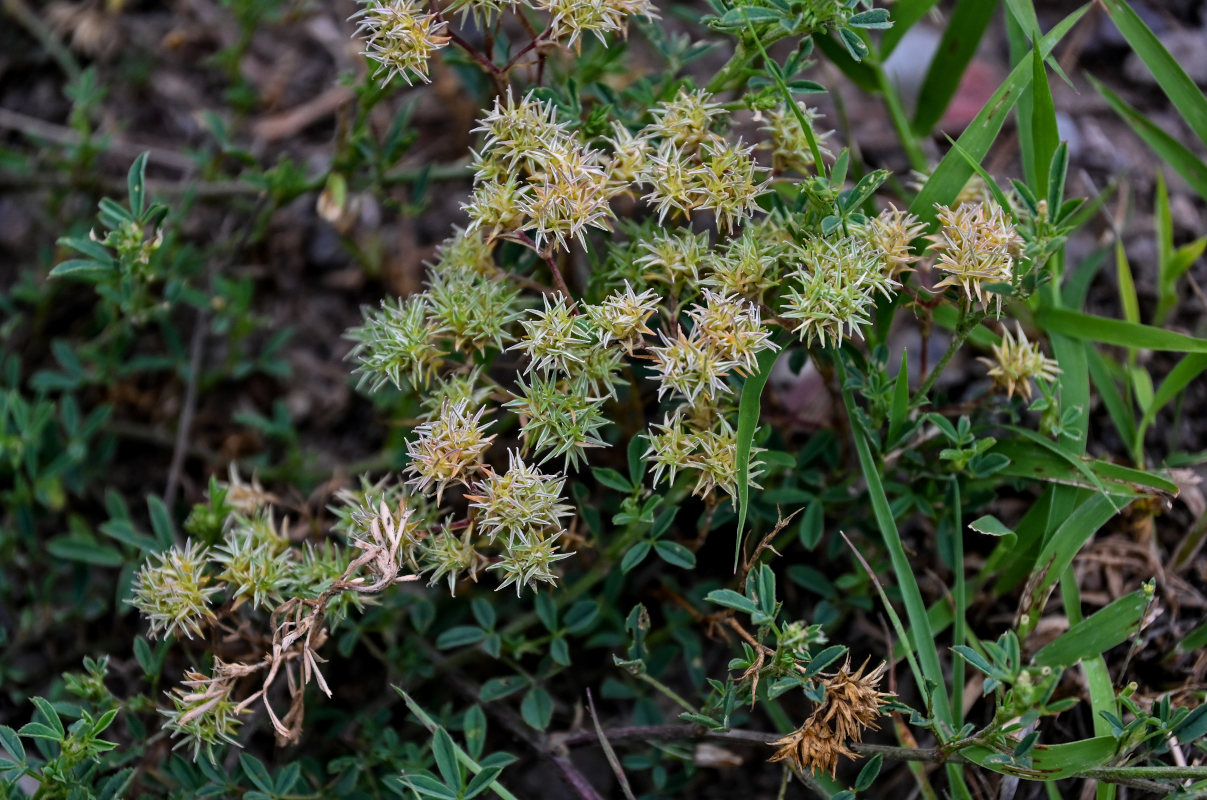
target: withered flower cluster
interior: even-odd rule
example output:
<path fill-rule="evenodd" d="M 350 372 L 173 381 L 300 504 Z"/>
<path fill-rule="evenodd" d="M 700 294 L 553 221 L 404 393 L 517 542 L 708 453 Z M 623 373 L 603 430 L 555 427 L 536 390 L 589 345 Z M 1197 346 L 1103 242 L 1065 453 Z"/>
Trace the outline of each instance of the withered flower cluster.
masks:
<path fill-rule="evenodd" d="M 878 687 L 887 667 L 884 662 L 865 675 L 866 661 L 857 671 L 851 672 L 849 659 L 835 674 L 821 676 L 825 691 L 824 699 L 802 726 L 792 733 L 769 744 L 779 749 L 767 760 L 771 762 L 786 760 L 798 771 L 823 771 L 833 776 L 836 772 L 839 755 L 855 759 L 856 753 L 847 746 L 847 742 L 860 742 L 866 728 L 876 729 L 882 705 L 895 695 L 890 692 L 881 692 Z"/>

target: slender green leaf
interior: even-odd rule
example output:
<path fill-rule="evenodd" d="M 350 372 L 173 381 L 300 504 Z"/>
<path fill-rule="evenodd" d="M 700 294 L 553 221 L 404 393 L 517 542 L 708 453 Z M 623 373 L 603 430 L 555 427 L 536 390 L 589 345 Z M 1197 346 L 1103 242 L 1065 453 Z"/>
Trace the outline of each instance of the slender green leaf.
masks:
<path fill-rule="evenodd" d="M 1155 350 L 1178 352 L 1207 353 L 1207 340 L 1181 334 L 1159 328 L 1062 309 L 1042 308 L 1036 314 L 1036 322 L 1044 329 L 1062 334 L 1071 338 L 1128 348 L 1141 348 Z"/>
<path fill-rule="evenodd" d="M 1134 324 L 1140 324 L 1140 315 L 1138 298 L 1136 292 L 1134 280 L 1122 241 L 1116 241 L 1116 273 L 1119 289 L 1120 299 L 1124 313 L 1124 319 L 1128 322 Z"/>
<path fill-rule="evenodd" d="M 456 747 L 451 737 L 443 727 L 439 727 L 433 736 L 432 745 L 433 754 L 440 774 L 446 784 L 451 787 L 459 787 L 461 783 L 461 773 L 458 767 L 455 751 Z"/>
<path fill-rule="evenodd" d="M 707 600 L 714 603 L 750 614 L 756 613 L 758 609 L 754 602 L 744 595 L 729 589 L 713 590 L 706 596 Z"/>
<path fill-rule="evenodd" d="M 408 708 L 428 731 L 434 735 L 439 726 L 422 707 L 417 704 L 409 695 L 396 685 L 395 690 L 404 700 Z M 488 764 L 489 758 L 480 764 L 454 743 L 454 747 L 458 761 L 467 767 L 475 775 L 496 764 Z M 516 796 L 496 781 L 490 785 L 494 792 L 503 800 L 519 800 Z"/>
<path fill-rule="evenodd" d="M 930 64 L 919 93 L 912 127 L 917 136 L 928 135 L 944 115 L 968 66 L 972 59 L 997 8 L 997 0 L 959 0 L 946 26 L 940 43 Z"/>
<path fill-rule="evenodd" d="M 1020 637 L 1024 638 L 1033 628 L 1052 588 L 1084 544 L 1110 519 L 1119 511 L 1113 499 L 1102 494 L 1092 496 L 1070 513 L 1056 529 L 1036 560 L 1036 567 L 1021 604 L 1026 618 L 1020 626 Z"/>
<path fill-rule="evenodd" d="M 1128 639 L 1139 625 L 1147 606 L 1147 599 L 1143 592 L 1134 592 L 1114 601 L 1094 614 L 1074 625 L 1035 654 L 1032 661 L 1037 665 L 1055 667 L 1070 667 L 1083 659 L 1098 655 Z"/>
<path fill-rule="evenodd" d="M 1018 101 L 1021 93 L 1031 82 L 1034 73 L 1029 62 L 1016 66 L 957 141 L 963 150 L 977 161 L 982 160 L 997 137 L 1009 113 Z M 935 218 L 934 205 L 952 202 L 972 175 L 974 170 L 965 162 L 965 156 L 953 149 L 947 153 L 910 206 L 910 211 L 926 222 L 932 222 Z M 1090 8 L 1087 3 L 1065 18 L 1041 39 L 1041 53 L 1045 57 Z"/>
<path fill-rule="evenodd" d="M 1207 144 L 1207 98 L 1174 57 L 1162 44 L 1155 34 L 1148 28 L 1138 14 L 1123 0 L 1101 0 L 1101 4 L 1132 49 L 1147 66 L 1172 105 L 1182 116 L 1201 141 Z"/>
<path fill-rule="evenodd" d="M 26 753 L 18 735 L 12 728 L 6 725 L 0 725 L 0 744 L 17 763 L 24 764 L 26 759 Z"/>
<path fill-rule="evenodd" d="M 906 552 L 880 478 L 880 468 L 873 457 L 866 432 L 863 428 L 850 389 L 846 387 L 845 370 L 840 357 L 836 362 L 848 418 L 851 423 L 862 474 L 867 485 L 874 516 L 889 553 L 894 573 L 900 589 L 911 629 L 919 644 L 915 649 L 923 678 L 933 684 L 933 690 L 928 690 L 925 685 L 918 687 L 922 692 L 930 695 L 930 702 L 937 717 L 948 725 L 952 723 L 951 708 L 944 686 L 945 678 L 936 650 L 931 644 L 934 639 L 926 609 L 911 562 Z"/>
<path fill-rule="evenodd" d="M 247 753 L 240 753 L 239 760 L 244 773 L 258 789 L 270 795 L 274 791 L 271 776 L 264 764 L 253 756 Z"/>
<path fill-rule="evenodd" d="M 133 213 L 136 217 L 141 217 L 145 207 L 145 175 L 149 152 L 143 152 L 133 162 L 128 172 L 128 187 L 130 206 Z"/>
<path fill-rule="evenodd" d="M 1111 107 L 1146 144 L 1169 165 L 1203 198 L 1207 199 L 1207 165 L 1182 143 L 1152 122 L 1102 83 L 1087 75 L 1090 81 Z"/>
<path fill-rule="evenodd" d="M 1030 94 L 1032 104 L 1030 134 L 1020 136 L 1026 143 L 1025 151 L 1031 156 L 1033 168 L 1033 188 L 1037 196 L 1044 197 L 1048 194 L 1048 170 L 1060 140 L 1058 130 L 1055 107 L 1047 77 L 1044 58 L 1039 49 L 1032 46 L 1032 62 L 1033 76 Z M 1038 26 L 1030 28 L 1038 39 Z"/>
<path fill-rule="evenodd" d="M 486 631 L 476 626 L 455 626 L 442 632 L 437 639 L 436 646 L 441 649 L 446 649 L 476 644 L 482 641 L 486 636 Z"/>
<path fill-rule="evenodd" d="M 683 569 L 694 569 L 696 562 L 695 554 L 686 547 L 676 542 L 659 540 L 654 545 L 654 550 L 663 561 Z"/>
<path fill-rule="evenodd" d="M 738 497 L 739 505 L 734 556 L 734 570 L 736 571 L 744 534 L 744 526 L 749 507 L 749 487 L 750 453 L 761 410 L 761 395 L 771 373 L 780 350 L 767 349 L 758 355 L 758 365 L 756 371 L 747 378 L 743 386 L 739 404 L 738 424 L 736 434 L 736 456 Z"/>

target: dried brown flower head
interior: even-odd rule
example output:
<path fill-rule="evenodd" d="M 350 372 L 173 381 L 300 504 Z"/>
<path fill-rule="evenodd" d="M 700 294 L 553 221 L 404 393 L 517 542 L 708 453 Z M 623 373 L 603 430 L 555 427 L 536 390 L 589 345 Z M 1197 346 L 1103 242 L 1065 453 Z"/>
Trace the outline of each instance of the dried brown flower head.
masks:
<path fill-rule="evenodd" d="M 857 754 L 846 745 L 848 741 L 860 742 L 865 729 L 878 727 L 876 723 L 881 707 L 894 694 L 879 691 L 878 685 L 886 670 L 884 662 L 866 674 L 867 661 L 852 673 L 849 660 L 835 674 L 821 676 L 826 698 L 800 728 L 784 737 L 769 744 L 779 749 L 767 760 L 771 762 L 787 760 L 799 771 L 822 771 L 835 775 L 839 755 L 854 759 Z"/>
<path fill-rule="evenodd" d="M 779 748 L 767 761 L 772 762 L 787 760 L 799 771 L 823 771 L 833 776 L 836 772 L 839 756 L 853 758 L 857 755 L 846 746 L 833 730 L 823 724 L 816 723 L 814 714 L 802 727 L 786 736 L 769 744 Z"/>
<path fill-rule="evenodd" d="M 821 677 L 826 690 L 824 703 L 815 711 L 813 717 L 823 724 L 832 726 L 841 740 L 861 741 L 864 728 L 878 729 L 876 721 L 880 714 L 880 708 L 894 693 L 879 692 L 878 685 L 886 670 L 886 664 L 882 663 L 866 675 L 867 660 L 857 671 L 851 672 L 849 659 L 835 674 Z"/>

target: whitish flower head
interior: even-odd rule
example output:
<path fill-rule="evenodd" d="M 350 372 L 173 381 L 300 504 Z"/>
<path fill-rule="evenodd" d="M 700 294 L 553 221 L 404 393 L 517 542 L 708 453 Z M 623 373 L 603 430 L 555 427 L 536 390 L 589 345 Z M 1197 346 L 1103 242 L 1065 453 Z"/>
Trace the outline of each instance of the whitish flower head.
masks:
<path fill-rule="evenodd" d="M 225 491 L 224 503 L 232 509 L 247 515 L 254 514 L 266 506 L 279 502 L 278 498 L 272 493 L 265 490 L 254 473 L 250 482 L 244 481 L 239 474 L 237 466 L 233 461 L 228 466 L 229 482 L 217 482 L 218 486 Z"/>
<path fill-rule="evenodd" d="M 353 547 L 364 552 L 355 559 L 357 563 L 368 569 L 376 587 L 383 588 L 398 580 L 404 564 L 415 564 L 414 552 L 426 538 L 426 531 L 422 530 L 418 515 L 414 509 L 406 505 L 404 500 L 396 509 L 392 509 L 382 502 L 373 518 L 368 521 L 367 531 L 357 534 L 350 542 Z"/>
<path fill-rule="evenodd" d="M 562 518 L 571 514 L 571 507 L 560 502 L 565 478 L 557 473 L 546 474 L 524 463 L 519 454 L 513 451 L 510 455 L 509 470 L 504 473 L 493 472 L 477 484 L 477 494 L 470 498 L 479 530 L 486 536 L 509 543 L 528 541 L 545 537 L 562 529 Z"/>
<path fill-rule="evenodd" d="M 660 399 L 667 390 L 673 391 L 686 399 L 690 405 L 695 405 L 700 398 L 711 402 L 716 396 L 730 391 L 724 377 L 740 363 L 726 357 L 707 339 L 699 332 L 693 330 L 689 337 L 680 329 L 675 338 L 669 340 L 663 332 L 658 332 L 663 345 L 649 348 L 654 360 L 651 366 L 660 384 L 658 394 Z"/>
<path fill-rule="evenodd" d="M 505 98 L 496 97 L 493 108 L 479 120 L 479 126 L 471 131 L 485 133 L 484 148 L 489 154 L 489 159 L 505 165 L 512 171 L 517 166 L 524 166 L 529 173 L 540 167 L 547 152 L 565 147 L 572 138 L 567 122 L 559 119 L 558 109 L 552 101 L 541 102 L 531 91 L 517 102 L 509 90 Z"/>
<path fill-rule="evenodd" d="M 293 553 L 286 538 L 277 532 L 274 519 L 270 512 L 251 518 L 239 518 L 225 534 L 223 544 L 214 550 L 213 561 L 223 569 L 217 578 L 230 586 L 229 598 L 236 608 L 245 601 L 250 601 L 253 608 L 267 609 L 279 604 L 292 581 Z"/>
<path fill-rule="evenodd" d="M 594 228 L 608 231 L 613 214 L 609 204 L 613 191 L 606 173 L 598 163 L 597 154 L 573 146 L 551 151 L 546 161 L 530 179 L 530 191 L 520 200 L 522 210 L 527 218 L 523 226 L 535 228 L 534 238 L 539 248 L 554 243 L 561 249 L 568 249 L 570 239 L 577 239 L 585 247 L 587 229 Z"/>
<path fill-rule="evenodd" d="M 606 346 L 614 340 L 622 345 L 631 353 L 633 347 L 644 335 L 653 333 L 646 325 L 647 320 L 657 311 L 659 297 L 653 290 L 647 289 L 639 294 L 635 292 L 630 284 L 626 281 L 623 289 L 608 296 L 597 306 L 585 306 L 584 313 L 598 329 L 599 345 Z"/>
<path fill-rule="evenodd" d="M 194 762 L 204 753 L 211 763 L 216 763 L 213 747 L 225 744 L 238 745 L 236 737 L 237 728 L 242 724 L 238 718 L 241 712 L 232 694 L 236 683 L 236 677 L 225 673 L 229 666 L 215 658 L 215 675 L 211 677 L 192 669 L 186 671 L 182 683 L 167 694 L 172 705 L 171 709 L 159 709 L 166 720 L 163 726 L 173 736 L 182 739 L 175 747 L 192 745 Z"/>
<path fill-rule="evenodd" d="M 653 112 L 654 121 L 646 128 L 648 134 L 659 137 L 690 153 L 695 151 L 699 146 L 715 137 L 712 130 L 713 125 L 727 115 L 721 103 L 712 102 L 712 96 L 704 90 L 690 92 L 681 88 L 674 100 L 662 103 Z"/>
<path fill-rule="evenodd" d="M 502 178 L 490 178 L 476 182 L 469 202 L 461 205 L 470 218 L 469 231 L 482 230 L 490 239 L 501 233 L 508 233 L 522 228 L 525 220 L 524 208 L 531 193 L 531 187 L 522 181 L 516 174 L 512 173 Z"/>
<path fill-rule="evenodd" d="M 515 540 L 506 548 L 497 562 L 488 567 L 488 571 L 497 571 L 501 578 L 497 591 L 514 584 L 518 597 L 525 586 L 537 590 L 537 583 L 557 584 L 557 578 L 552 568 L 557 561 L 571 556 L 574 552 L 560 552 L 556 542 L 561 532 L 545 538 L 524 540 Z"/>
<path fill-rule="evenodd" d="M 989 284 L 1011 284 L 1014 277 L 1014 266 L 1023 242 L 1004 210 L 995 203 L 987 201 L 977 204 L 966 204 L 953 208 L 938 206 L 939 232 L 931 237 L 936 269 L 947 274 L 935 287 L 958 286 L 967 298 L 985 304 L 985 287 Z M 995 295 L 997 311 L 1001 311 L 1001 295 Z"/>
<path fill-rule="evenodd" d="M 695 445 L 693 454 L 688 461 L 687 466 L 698 471 L 697 482 L 692 493 L 703 498 L 718 488 L 729 494 L 736 505 L 737 491 L 737 455 L 736 432 L 723 419 L 718 429 L 701 431 L 694 433 Z M 763 448 L 751 447 L 748 477 L 752 486 L 759 487 L 754 481 L 762 472 L 762 463 L 754 458 Z"/>
<path fill-rule="evenodd" d="M 683 419 L 679 414 L 666 416 L 662 424 L 652 424 L 650 430 L 646 437 L 649 445 L 642 457 L 653 467 L 653 485 L 657 487 L 665 472 L 669 484 L 673 484 L 678 470 L 687 467 L 698 446 L 698 442 L 693 429 L 685 428 Z"/>
<path fill-rule="evenodd" d="M 704 143 L 700 152 L 701 166 L 692 173 L 694 184 L 691 190 L 694 198 L 694 207 L 714 212 L 719 230 L 730 232 L 737 223 L 749 217 L 757 208 L 756 199 L 766 190 L 767 184 L 762 178 L 763 168 L 758 166 L 750 155 L 753 147 L 742 148 L 740 142 L 735 145 L 725 140 L 713 140 Z"/>
<path fill-rule="evenodd" d="M 432 316 L 439 321 L 441 330 L 453 336 L 456 350 L 480 351 L 491 347 L 501 349 L 514 338 L 509 328 L 522 314 L 517 302 L 520 292 L 507 283 L 472 274 L 454 273 L 451 277 L 433 272 L 429 289 Z"/>
<path fill-rule="evenodd" d="M 697 282 L 700 269 L 710 251 L 708 234 L 694 234 L 688 229 L 669 230 L 661 229 L 648 238 L 640 240 L 640 247 L 647 252 L 635 261 L 644 267 L 645 280 L 661 282 L 678 286 Z"/>
<path fill-rule="evenodd" d="M 452 482 L 467 485 L 481 465 L 483 454 L 496 436 L 486 434 L 486 429 L 493 423 L 480 421 L 486 408 L 480 407 L 472 413 L 468 401 L 464 400 L 456 404 L 445 402 L 438 417 L 415 428 L 415 438 L 407 444 L 410 463 L 405 471 L 413 476 L 407 483 L 428 494 L 435 490 L 437 504 L 441 503 L 443 490 Z"/>
<path fill-rule="evenodd" d="M 356 343 L 346 358 L 359 362 L 355 370 L 359 376 L 358 387 L 368 387 L 369 391 L 376 392 L 389 382 L 401 389 L 408 379 L 414 386 L 423 386 L 435 372 L 444 354 L 437 346 L 438 338 L 445 326 L 432 317 L 433 308 L 430 296 L 423 292 L 392 302 L 383 301 L 380 310 L 363 309 L 365 324 L 347 331 L 346 337 Z"/>
<path fill-rule="evenodd" d="M 164 638 L 180 633 L 189 638 L 202 634 L 203 625 L 215 617 L 208 605 L 210 597 L 221 587 L 210 585 L 212 577 L 206 572 L 207 560 L 206 548 L 189 540 L 183 548 L 175 546 L 161 553 L 151 555 L 135 576 L 132 589 L 134 595 L 128 602 L 136 607 L 150 625 L 150 635 Z"/>
<path fill-rule="evenodd" d="M 630 131 L 618 121 L 612 121 L 613 134 L 605 139 L 613 153 L 607 168 L 610 183 L 614 192 L 626 189 L 632 184 L 638 181 L 651 151 L 650 136 L 644 131 L 636 134 Z"/>
<path fill-rule="evenodd" d="M 522 379 L 517 382 L 517 397 L 504 405 L 521 416 L 521 427 L 526 441 L 538 452 L 544 453 L 541 463 L 558 456 L 564 457 L 564 466 L 577 466 L 585 457 L 585 448 L 607 446 L 598 433 L 608 422 L 601 410 L 603 398 L 587 396 L 587 387 L 580 382 L 568 382 L 546 377 L 538 373 L 531 376 L 528 384 Z"/>
<path fill-rule="evenodd" d="M 765 223 L 748 227 L 741 236 L 731 241 L 724 250 L 712 253 L 703 263 L 703 285 L 709 286 L 722 293 L 738 295 L 752 301 L 761 301 L 768 291 L 779 285 L 783 260 L 788 251 L 787 245 Z"/>
<path fill-rule="evenodd" d="M 534 0 L 533 7 L 551 15 L 550 29 L 554 38 L 572 47 L 579 47 L 582 34 L 593 33 L 605 44 L 607 32 L 626 36 L 628 19 L 636 14 L 651 20 L 659 16 L 655 8 L 648 0 Z"/>
<path fill-rule="evenodd" d="M 888 296 L 897 285 L 885 272 L 881 252 L 850 236 L 836 241 L 818 240 L 797 251 L 800 263 L 796 277 L 789 287 L 782 316 L 800 321 L 795 330 L 803 340 L 811 344 L 816 338 L 822 346 L 839 344 L 846 337 L 855 335 L 863 325 L 868 324 L 877 293 Z"/>
<path fill-rule="evenodd" d="M 457 581 L 462 573 L 469 573 L 472 577 L 477 569 L 478 555 L 470 540 L 468 529 L 461 537 L 449 531 L 443 531 L 434 535 L 425 541 L 422 552 L 422 568 L 424 573 L 430 573 L 429 586 L 434 585 L 443 578 L 447 580 L 450 593 L 455 595 L 455 588 Z"/>
<path fill-rule="evenodd" d="M 409 84 L 413 74 L 428 83 L 428 62 L 432 54 L 448 44 L 450 38 L 442 34 L 446 23 L 426 11 L 418 0 L 361 0 L 368 5 L 352 17 L 360 21 L 355 35 L 364 37 L 366 48 L 363 54 L 378 64 L 377 75 L 385 74 L 385 83 L 400 74 Z"/>
<path fill-rule="evenodd" d="M 794 170 L 802 174 L 811 174 L 815 167 L 813 153 L 805 130 L 796 114 L 788 106 L 782 106 L 769 112 L 767 122 L 761 130 L 769 132 L 773 169 L 777 174 Z M 824 159 L 833 159 L 833 154 L 826 144 L 834 131 L 817 132 L 812 122 L 820 117 L 820 112 L 807 106 L 803 101 L 796 101 L 798 108 L 809 123 L 818 145 L 818 151 Z"/>
<path fill-rule="evenodd" d="M 757 306 L 738 297 L 717 293 L 704 289 L 705 304 L 693 306 L 687 310 L 688 316 L 695 322 L 693 332 L 698 331 L 725 360 L 736 362 L 748 370 L 754 370 L 757 364 L 757 353 L 767 349 L 779 349 L 771 340 L 771 333 L 762 327 L 761 315 Z"/>
<path fill-rule="evenodd" d="M 1021 326 L 1016 324 L 1017 336 L 1012 336 L 1008 329 L 1003 329 L 1002 341 L 992 347 L 994 359 L 982 358 L 977 359 L 989 366 L 989 374 L 998 386 L 1006 389 L 1010 398 L 1017 389 L 1024 399 L 1030 401 L 1032 394 L 1032 379 L 1055 381 L 1061 372 L 1057 362 L 1043 355 L 1038 342 L 1033 343 L 1028 340 Z"/>
<path fill-rule="evenodd" d="M 619 386 L 628 384 L 618 376 L 624 366 L 623 354 L 617 349 L 596 345 L 589 349 L 583 363 L 575 365 L 571 370 L 569 385 L 589 397 L 616 399 Z"/>
<path fill-rule="evenodd" d="M 871 246 L 882 253 L 885 263 L 885 273 L 896 279 L 901 273 L 912 270 L 914 264 L 919 260 L 920 256 L 914 253 L 910 244 L 924 233 L 926 226 L 913 215 L 898 209 L 891 205 L 875 217 L 869 218 L 858 230 L 858 234 L 864 238 Z"/>
<path fill-rule="evenodd" d="M 368 535 L 371 522 L 376 518 L 383 503 L 388 507 L 396 508 L 407 504 L 407 494 L 404 486 L 388 476 L 375 482 L 371 481 L 367 475 L 361 475 L 358 487 L 345 487 L 338 490 L 335 496 L 336 504 L 327 507 L 335 517 L 334 530 L 351 540 Z"/>
<path fill-rule="evenodd" d="M 510 349 L 522 351 L 530 360 L 533 368 L 542 372 L 559 371 L 564 375 L 569 375 L 572 364 L 580 364 L 584 361 L 591 339 L 584 319 L 574 312 L 560 293 L 551 304 L 548 294 L 543 296 L 544 309 L 529 309 L 526 318 L 520 321 L 525 333 Z"/>
<path fill-rule="evenodd" d="M 688 214 L 695 206 L 695 190 L 697 186 L 693 172 L 696 168 L 679 145 L 668 139 L 658 146 L 657 151 L 649 155 L 640 176 L 640 183 L 650 186 L 650 191 L 642 199 L 656 209 L 661 224 L 667 215 L 673 208 Z"/>

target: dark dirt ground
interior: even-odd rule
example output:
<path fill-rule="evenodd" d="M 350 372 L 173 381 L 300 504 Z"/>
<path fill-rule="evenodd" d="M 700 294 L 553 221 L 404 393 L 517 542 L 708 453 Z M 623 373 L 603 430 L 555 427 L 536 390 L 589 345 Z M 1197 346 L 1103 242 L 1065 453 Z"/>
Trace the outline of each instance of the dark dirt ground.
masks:
<path fill-rule="evenodd" d="M 231 77 L 211 59 L 240 36 L 231 12 L 216 0 L 36 2 L 6 0 L 3 7 L 24 8 L 47 25 L 39 32 L 0 16 L 0 141 L 24 162 L 0 164 L 0 292 L 31 276 L 37 284 L 63 254 L 53 247 L 66 221 L 89 219 L 102 192 L 120 191 L 131 158 L 149 148 L 153 190 L 168 198 L 196 188 L 200 198 L 187 215 L 173 218 L 189 238 L 206 245 L 245 220 L 252 200 L 245 184 L 198 174 L 189 152 L 214 147 L 202 115 L 213 110 L 225 117 L 231 139 L 251 151 L 262 166 L 287 156 L 313 174 L 325 167 L 350 94 L 335 82 L 339 74 L 363 70 L 351 32 L 352 2 L 285 3 L 281 19 L 261 26 L 236 68 L 257 97 L 244 113 L 233 112 L 226 96 Z M 389 427 L 350 383 L 345 331 L 360 322 L 360 307 L 420 287 L 423 262 L 461 216 L 458 203 L 469 194 L 466 179 L 438 182 L 419 213 L 400 213 L 408 188 L 398 185 L 389 199 L 362 195 L 360 210 L 343 235 L 316 212 L 316 193 L 308 193 L 274 214 L 266 234 L 218 270 L 255 279 L 255 314 L 268 322 L 258 341 L 285 326 L 294 331 L 282 351 L 291 377 L 226 380 L 202 393 L 192 425 L 192 446 L 181 476 L 183 501 L 199 502 L 211 474 L 224 475 L 229 460 L 267 453 L 270 465 L 282 446 L 233 421 L 236 412 L 254 411 L 269 417 L 275 402 L 283 400 L 316 483 L 309 507 L 321 510 L 333 488 L 379 454 Z M 1195 141 L 1098 8 L 1057 53 L 1074 86 L 1052 83 L 1071 153 L 1070 194 L 1090 194 L 1116 183 L 1119 194 L 1106 207 L 1124 234 L 1144 317 L 1155 303 L 1154 184 L 1159 162 L 1113 113 L 1082 76 L 1088 70 L 1190 147 Z M 1184 494 L 1150 531 L 1119 528 L 1093 545 L 1080 561 L 1090 603 L 1138 586 L 1204 512 L 1200 468 L 1186 473 Z M 133 498 L 167 474 L 185 389 L 182 379 L 122 386 L 110 399 L 126 434 L 120 441 L 113 483 Z M 461 88 L 453 71 L 437 68 L 433 86 L 415 89 L 417 142 L 403 159 L 402 167 L 453 164 L 466 157 L 477 104 Z M 89 175 L 56 173 L 57 146 L 73 141 L 63 70 L 31 34 L 47 34 L 65 45 L 80 64 L 95 66 L 106 93 L 92 120 L 110 144 Z M 815 77 L 842 99 L 842 114 L 829 97 L 817 101 L 830 125 L 850 135 L 868 162 L 904 174 L 907 165 L 879 102 L 856 91 L 825 65 Z M 1199 0 L 1133 3 L 1201 85 L 1207 86 L 1207 11 Z M 89 290 L 79 286 L 60 290 L 50 315 L 20 327 L 3 345 L 20 356 L 27 376 L 49 361 L 49 339 L 69 333 Z M 1207 384 L 1191 385 L 1181 415 L 1160 418 L 1147 442 L 1157 459 L 1174 443 L 1181 452 L 1207 451 Z M 955 135 L 1006 74 L 1007 48 L 1000 31 L 986 41 L 945 125 Z M 3 656 L 21 660 L 30 675 L 52 675 L 76 666 L 89 647 L 81 631 L 56 633 Z M 1171 328 L 1198 336 L 1207 335 L 1207 263 L 1193 266 Z M 1167 173 L 1178 243 L 1206 234 L 1202 203 L 1178 176 Z M 1200 558 L 1177 578 L 1183 615 L 1203 616 L 1207 567 Z M 1090 292 L 1089 310 L 1118 316 L 1120 306 L 1112 268 L 1102 269 Z M 1017 168 L 1016 138 L 1008 126 L 988 162 L 991 173 L 1010 176 Z M 984 379 L 972 352 L 954 362 L 946 384 L 953 394 Z M 1122 458 L 1124 452 L 1100 407 L 1093 416 L 1097 455 Z M 1111 235 L 1105 214 L 1071 243 L 1070 252 L 1087 254 Z M 915 82 L 929 42 L 923 35 L 906 48 L 899 79 Z M 1039 3 L 1044 28 L 1076 6 L 1062 1 Z M 709 797 L 741 792 L 742 780 L 723 773 Z M 1174 362 L 1158 354 L 1140 356 L 1158 379 Z M 205 358 L 221 359 L 223 343 L 206 341 Z M 1203 682 L 1207 662 L 1183 667 Z M 5 696 L 36 692 L 37 686 L 8 687 Z M 0 699 L 0 719 L 13 711 L 6 696 Z M 407 94 L 381 108 L 384 120 Z M 805 423 L 826 425 L 824 409 Z M 940 142 L 927 143 L 937 157 Z"/>

